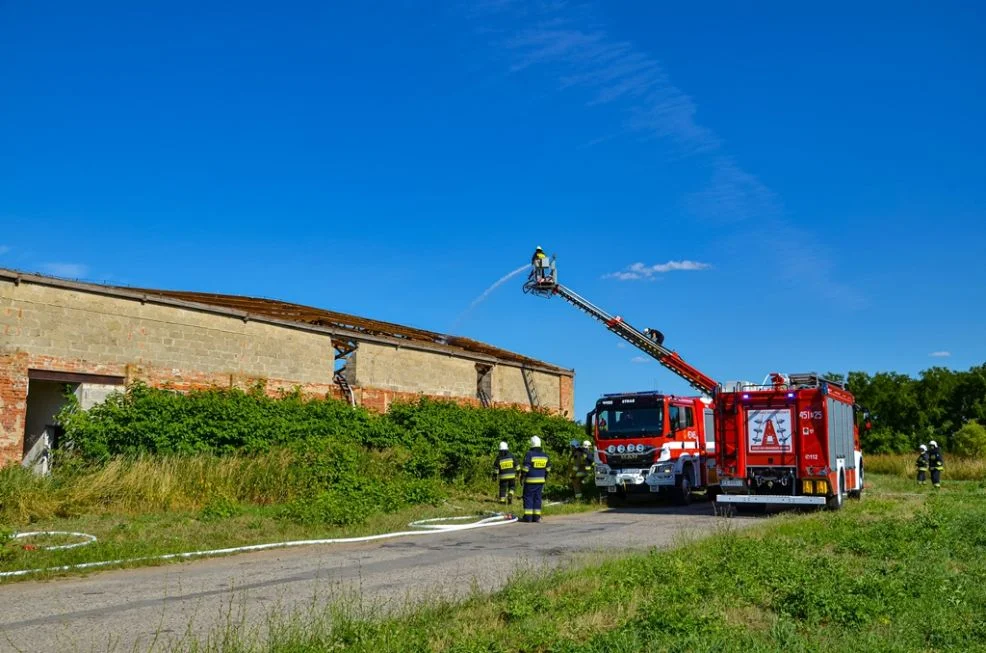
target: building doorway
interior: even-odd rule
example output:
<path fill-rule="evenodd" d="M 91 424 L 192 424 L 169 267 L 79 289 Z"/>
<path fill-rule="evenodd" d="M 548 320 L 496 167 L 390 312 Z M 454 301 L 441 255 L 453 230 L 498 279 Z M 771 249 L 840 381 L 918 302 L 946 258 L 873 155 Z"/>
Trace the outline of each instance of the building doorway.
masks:
<path fill-rule="evenodd" d="M 57 447 L 63 431 L 57 420 L 57 415 L 70 401 L 69 397 L 74 395 L 79 401 L 81 408 L 85 410 L 102 401 L 112 392 L 121 390 L 124 382 L 123 376 L 92 375 L 44 370 L 29 370 L 22 464 L 44 475 L 50 471 L 51 451 Z"/>

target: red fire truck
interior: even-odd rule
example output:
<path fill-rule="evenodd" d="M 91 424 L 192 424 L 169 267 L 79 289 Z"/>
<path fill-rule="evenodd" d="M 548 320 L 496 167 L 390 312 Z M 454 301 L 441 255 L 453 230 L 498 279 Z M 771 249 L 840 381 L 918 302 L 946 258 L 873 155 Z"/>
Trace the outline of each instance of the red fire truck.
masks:
<path fill-rule="evenodd" d="M 681 397 L 653 392 L 607 394 L 598 400 L 586 420 L 586 431 L 592 434 L 596 446 L 595 485 L 622 499 L 627 493 L 642 492 L 672 494 L 677 503 L 686 504 L 690 502 L 692 489 L 708 487 L 715 484 L 715 459 L 713 409 L 709 398 Z"/>
<path fill-rule="evenodd" d="M 525 292 L 545 297 L 559 296 L 601 323 L 608 329 L 682 378 L 705 396 L 699 397 L 684 397 L 652 392 L 605 395 L 597 401 L 595 409 L 587 415 L 586 430 L 596 446 L 595 484 L 612 496 L 622 497 L 632 492 L 671 493 L 679 503 L 690 503 L 692 490 L 706 488 L 713 496 L 716 492 L 713 395 L 717 387 L 716 381 L 689 365 L 677 354 L 664 346 L 664 337 L 659 331 L 651 329 L 638 330 L 618 316 L 613 316 L 559 283 L 554 260 L 535 258 L 530 276 L 524 286 Z"/>
<path fill-rule="evenodd" d="M 770 382 L 762 385 L 735 383 L 725 387 L 685 362 L 678 354 L 665 347 L 663 334 L 653 329 L 637 330 L 618 316 L 612 316 L 557 282 L 555 259 L 536 258 L 523 291 L 545 297 L 559 296 L 682 378 L 705 396 L 698 398 L 673 397 L 656 393 L 615 394 L 602 397 L 587 417 L 586 426 L 595 441 L 597 452 L 595 483 L 615 494 L 644 489 L 655 492 L 671 489 L 680 501 L 688 502 L 690 489 L 707 486 L 719 505 L 730 509 L 744 505 L 806 505 L 840 507 L 846 497 L 861 497 L 863 486 L 863 460 L 856 423 L 860 409 L 843 385 L 814 374 L 772 375 Z M 632 419 L 635 426 L 623 426 L 624 416 Z"/>
<path fill-rule="evenodd" d="M 857 424 L 857 414 L 860 410 L 853 397 L 841 384 L 812 373 L 788 375 L 774 374 L 767 385 L 738 385 L 717 393 L 716 402 L 717 423 L 717 471 L 722 492 L 717 498 L 717 504 L 729 508 L 747 505 L 809 505 L 839 508 L 846 497 L 860 498 L 863 490 L 863 460 Z"/>

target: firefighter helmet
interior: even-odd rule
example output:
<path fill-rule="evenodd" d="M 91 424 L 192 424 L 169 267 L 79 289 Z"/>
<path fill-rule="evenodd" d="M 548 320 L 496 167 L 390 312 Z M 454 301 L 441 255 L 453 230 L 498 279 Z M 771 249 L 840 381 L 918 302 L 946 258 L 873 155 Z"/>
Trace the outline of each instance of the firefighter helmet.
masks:
<path fill-rule="evenodd" d="M 930 447 L 937 448 L 938 446 L 937 442 L 933 440 L 932 440 L 928 443 Z"/>
<path fill-rule="evenodd" d="M 922 444 L 921 444 L 919 448 L 922 451 L 927 451 L 928 447 L 926 445 Z"/>
<path fill-rule="evenodd" d="M 579 445 L 577 439 L 571 439 L 570 442 L 570 447 L 575 448 L 577 448 Z"/>
<path fill-rule="evenodd" d="M 530 440 L 530 442 L 531 446 L 536 448 L 541 446 L 541 439 L 537 436 L 532 436 Z"/>
<path fill-rule="evenodd" d="M 592 446 L 590 441 L 588 440 L 584 440 L 586 441 L 583 441 L 582 446 L 587 449 L 588 449 Z"/>
<path fill-rule="evenodd" d="M 508 445 L 505 441 L 501 441 L 499 444 L 499 450 L 502 451 L 507 451 L 508 449 Z"/>

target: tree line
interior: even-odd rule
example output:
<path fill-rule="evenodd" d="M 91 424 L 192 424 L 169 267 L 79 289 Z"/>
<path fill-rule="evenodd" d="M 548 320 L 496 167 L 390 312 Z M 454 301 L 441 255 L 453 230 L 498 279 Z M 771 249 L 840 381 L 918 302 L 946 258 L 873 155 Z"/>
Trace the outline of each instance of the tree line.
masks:
<path fill-rule="evenodd" d="M 917 378 L 893 372 L 880 372 L 873 374 L 854 370 L 846 375 L 829 373 L 829 378 L 845 383 L 860 405 L 869 411 L 870 430 L 861 429 L 861 437 L 864 450 L 871 453 L 901 453 L 913 451 L 921 444 L 935 439 L 946 451 L 966 455 L 986 455 L 986 416 L 986 363 L 962 372 L 939 367 L 923 370 Z"/>

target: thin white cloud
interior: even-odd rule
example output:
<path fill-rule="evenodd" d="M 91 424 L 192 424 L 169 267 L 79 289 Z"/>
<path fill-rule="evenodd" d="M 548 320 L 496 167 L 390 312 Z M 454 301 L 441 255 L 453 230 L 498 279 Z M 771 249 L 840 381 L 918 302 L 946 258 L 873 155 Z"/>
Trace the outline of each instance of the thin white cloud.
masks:
<path fill-rule="evenodd" d="M 943 358 L 950 357 L 952 354 L 948 351 L 936 351 L 929 354 L 929 356 L 939 358 Z"/>
<path fill-rule="evenodd" d="M 629 362 L 637 364 L 643 364 L 648 363 L 652 360 L 650 358 L 643 356 L 636 356 L 631 358 Z"/>
<path fill-rule="evenodd" d="M 710 264 L 687 260 L 680 261 L 670 261 L 660 264 L 648 265 L 638 262 L 631 265 L 621 271 L 606 274 L 602 278 L 610 278 L 623 281 L 636 280 L 654 280 L 659 275 L 673 271 L 697 271 L 709 269 Z"/>
<path fill-rule="evenodd" d="M 41 265 L 41 268 L 44 273 L 59 277 L 74 278 L 78 278 L 85 277 L 89 270 L 88 266 L 84 264 L 60 262 L 49 262 Z"/>
<path fill-rule="evenodd" d="M 808 286 L 827 298 L 853 307 L 864 303 L 858 292 L 838 280 L 840 274 L 828 249 L 818 246 L 805 254 L 805 244 L 819 241 L 815 234 L 794 227 L 786 217 L 782 201 L 764 182 L 733 159 L 716 133 L 698 121 L 698 108 L 694 99 L 672 82 L 660 61 L 630 41 L 612 36 L 599 21 L 601 3 L 540 0 L 473 0 L 471 16 L 482 21 L 481 31 L 497 49 L 496 54 L 507 58 L 507 68 L 514 74 L 536 70 L 554 80 L 560 92 L 581 95 L 585 104 L 604 120 L 603 107 L 619 114 L 618 125 L 597 123 L 599 133 L 590 135 L 578 147 L 593 146 L 619 136 L 634 135 L 642 141 L 657 141 L 672 145 L 670 155 L 688 157 L 707 167 L 709 177 L 704 186 L 683 196 L 683 209 L 704 221 L 732 229 L 720 238 L 743 241 L 743 255 L 758 259 L 772 258 L 777 251 L 792 252 L 790 265 L 776 267 L 783 280 Z M 654 277 L 629 269 L 611 274 L 611 278 L 630 280 Z M 815 264 L 806 270 L 804 257 Z"/>

